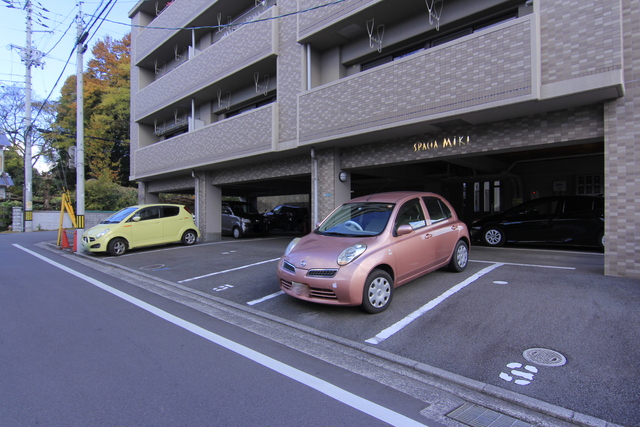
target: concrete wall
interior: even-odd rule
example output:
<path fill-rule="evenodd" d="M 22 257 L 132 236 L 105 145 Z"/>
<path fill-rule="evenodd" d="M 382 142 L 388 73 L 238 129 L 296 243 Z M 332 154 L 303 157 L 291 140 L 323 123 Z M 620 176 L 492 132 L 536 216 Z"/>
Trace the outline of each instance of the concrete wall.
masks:
<path fill-rule="evenodd" d="M 640 162 L 640 152 L 637 145 L 640 132 L 640 118 L 638 113 L 640 107 L 640 12 L 637 0 L 621 0 L 624 31 L 623 39 L 625 56 L 624 63 L 625 96 L 605 105 L 605 176 L 606 216 L 605 231 L 606 240 L 605 267 L 605 274 L 640 279 L 640 262 L 637 249 L 640 245 L 640 235 L 638 231 L 640 226 L 640 172 L 638 166 Z"/>
<path fill-rule="evenodd" d="M 60 211 L 33 211 L 33 230 L 57 230 L 60 226 Z M 85 212 L 85 229 L 88 229 L 98 224 L 103 220 L 115 212 L 110 211 L 92 211 L 88 212 Z M 63 228 L 70 229 L 73 227 L 70 217 L 66 214 L 64 214 L 63 221 Z"/>

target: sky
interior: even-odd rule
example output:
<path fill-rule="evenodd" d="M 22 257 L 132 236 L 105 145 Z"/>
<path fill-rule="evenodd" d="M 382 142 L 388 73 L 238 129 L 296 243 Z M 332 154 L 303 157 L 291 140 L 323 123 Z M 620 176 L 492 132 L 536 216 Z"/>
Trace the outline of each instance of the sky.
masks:
<path fill-rule="evenodd" d="M 42 59 L 44 67 L 31 67 L 32 99 L 37 100 L 48 99 L 52 101 L 59 99 L 61 88 L 68 76 L 76 74 L 77 55 L 73 50 L 77 34 L 77 24 L 76 19 L 79 9 L 79 2 L 75 0 L 32 0 L 33 11 L 32 46 L 46 55 Z M 8 86 L 17 85 L 24 87 L 26 70 L 25 65 L 21 60 L 20 51 L 11 46 L 26 47 L 26 11 L 22 9 L 27 0 L 0 0 L 0 85 Z M 137 4 L 139 0 L 115 0 L 115 5 L 101 25 L 99 20 L 90 30 L 90 37 L 86 43 L 88 48 L 84 56 L 85 65 L 91 58 L 91 50 L 97 41 L 102 40 L 108 35 L 115 39 L 120 39 L 130 31 L 128 12 Z M 109 0 L 83 0 L 82 5 L 85 26 L 94 21 L 92 16 L 97 16 Z M 40 13 L 45 18 L 38 18 L 48 29 L 37 23 L 36 12 Z M 17 8 L 10 8 L 8 4 L 12 4 Z"/>

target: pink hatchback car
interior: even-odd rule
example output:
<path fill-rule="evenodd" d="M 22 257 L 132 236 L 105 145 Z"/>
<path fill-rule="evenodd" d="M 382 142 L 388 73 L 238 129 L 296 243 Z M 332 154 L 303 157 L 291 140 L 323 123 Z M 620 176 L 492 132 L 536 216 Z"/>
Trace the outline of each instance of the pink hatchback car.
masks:
<path fill-rule="evenodd" d="M 458 219 L 454 210 L 446 200 L 437 194 L 421 192 L 390 192 L 356 198 L 338 207 L 311 234 L 292 240 L 278 264 L 277 271 L 281 289 L 291 296 L 308 301 L 337 305 L 361 305 L 368 313 L 377 313 L 386 309 L 392 300 L 394 288 L 446 265 L 453 271 L 459 272 L 464 270 L 468 262 L 469 246 L 469 236 L 467 226 Z"/>

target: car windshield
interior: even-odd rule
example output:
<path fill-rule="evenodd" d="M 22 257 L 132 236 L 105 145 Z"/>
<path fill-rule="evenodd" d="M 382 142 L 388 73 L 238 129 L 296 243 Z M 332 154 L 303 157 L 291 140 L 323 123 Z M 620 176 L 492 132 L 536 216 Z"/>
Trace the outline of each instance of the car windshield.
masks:
<path fill-rule="evenodd" d="M 341 206 L 326 219 L 316 231 L 316 233 L 324 235 L 349 236 L 372 236 L 380 234 L 385 228 L 395 204 L 389 203 L 379 203 L 366 202 L 362 203 L 348 203 Z"/>
<path fill-rule="evenodd" d="M 115 224 L 119 223 L 128 217 L 138 209 L 135 207 L 129 207 L 121 210 L 117 212 L 101 222 L 101 224 Z"/>
<path fill-rule="evenodd" d="M 255 208 L 251 205 L 247 203 L 237 203 L 229 202 L 229 205 L 235 215 L 248 214 L 252 214 L 259 215 L 259 213 L 256 208 Z"/>

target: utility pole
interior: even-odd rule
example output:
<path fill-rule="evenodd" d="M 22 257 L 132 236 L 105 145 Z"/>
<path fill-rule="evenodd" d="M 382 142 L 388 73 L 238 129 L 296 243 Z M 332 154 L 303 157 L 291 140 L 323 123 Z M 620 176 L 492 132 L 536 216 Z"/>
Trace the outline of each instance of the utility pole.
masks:
<path fill-rule="evenodd" d="M 77 84 L 77 109 L 76 162 L 76 221 L 77 225 L 75 238 L 77 251 L 82 253 L 82 235 L 84 231 L 85 223 L 85 176 L 84 153 L 84 110 L 83 106 L 84 102 L 83 87 L 83 55 L 87 48 L 84 43 L 88 34 L 84 32 L 83 16 L 82 9 L 82 1 L 80 1 L 77 22 L 77 40 L 76 44 L 77 58 L 77 72 L 76 76 Z"/>
<path fill-rule="evenodd" d="M 32 20 L 31 15 L 32 13 L 31 0 L 27 0 L 25 6 L 27 13 L 26 46 L 22 53 L 22 57 L 25 64 L 26 71 L 25 90 L 25 142 L 24 165 L 25 178 L 24 199 L 24 228 L 26 232 L 33 232 L 33 226 L 32 164 L 31 117 L 31 66 L 43 64 L 39 60 L 43 54 L 32 48 Z"/>
<path fill-rule="evenodd" d="M 24 8 L 27 12 L 26 25 L 26 46 L 22 48 L 18 46 L 10 45 L 10 47 L 18 49 L 22 60 L 25 64 L 25 125 L 24 142 L 25 146 L 24 159 L 24 172 L 25 178 L 23 198 L 24 224 L 24 231 L 29 232 L 33 232 L 33 211 L 32 178 L 32 142 L 31 135 L 32 131 L 31 116 L 31 66 L 37 66 L 43 67 L 45 63 L 41 60 L 44 55 L 43 53 L 32 47 L 32 7 L 31 0 L 26 0 Z M 16 8 L 13 2 L 5 1 L 9 8 Z"/>

